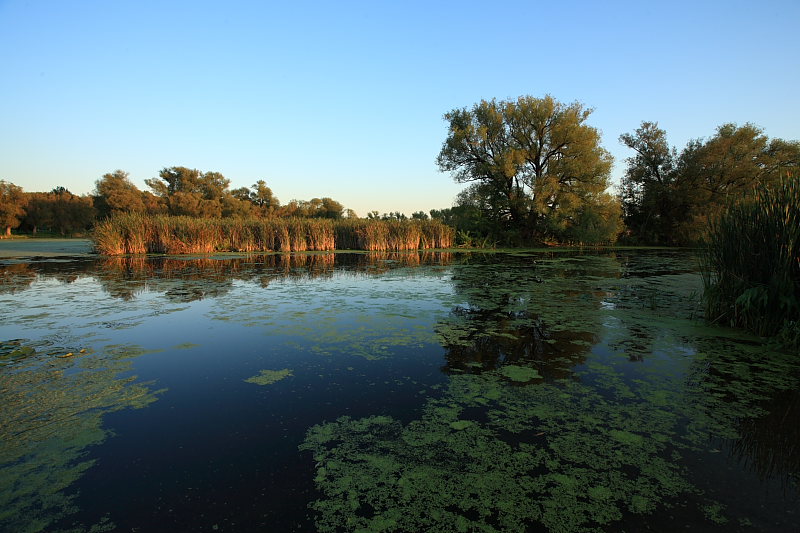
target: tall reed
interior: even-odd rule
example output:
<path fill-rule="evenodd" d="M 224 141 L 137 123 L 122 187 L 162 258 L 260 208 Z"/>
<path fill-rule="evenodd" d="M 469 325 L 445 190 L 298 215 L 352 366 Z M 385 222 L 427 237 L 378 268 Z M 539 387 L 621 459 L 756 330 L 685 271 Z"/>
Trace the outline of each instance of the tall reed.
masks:
<path fill-rule="evenodd" d="M 773 186 L 757 188 L 752 195 L 743 201 L 728 206 L 721 216 L 711 223 L 701 257 L 704 277 L 706 311 L 708 319 L 748 329 L 761 336 L 781 335 L 800 347 L 800 179 L 788 177 Z"/>
<path fill-rule="evenodd" d="M 454 230 L 439 221 L 344 219 L 340 220 L 292 218 L 288 219 L 201 219 L 182 216 L 167 216 L 147 217 L 136 214 L 121 214 L 96 224 L 92 237 L 99 252 L 105 255 L 115 255 L 153 253 L 170 254 L 229 252 L 294 252 L 344 250 L 395 251 L 440 248 L 452 247 Z"/>

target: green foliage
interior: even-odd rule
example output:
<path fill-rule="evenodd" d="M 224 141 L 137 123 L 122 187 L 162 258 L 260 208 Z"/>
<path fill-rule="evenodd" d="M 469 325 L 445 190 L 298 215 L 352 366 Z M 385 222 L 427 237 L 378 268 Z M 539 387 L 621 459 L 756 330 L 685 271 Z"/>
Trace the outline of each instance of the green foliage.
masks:
<path fill-rule="evenodd" d="M 443 116 L 449 124 L 449 132 L 437 160 L 441 170 L 452 172 L 457 182 L 476 182 L 459 204 L 473 207 L 472 215 L 481 217 L 502 232 L 510 229 L 525 243 L 565 239 L 564 231 L 572 226 L 584 205 L 609 201 L 601 196 L 607 188 L 612 158 L 600 145 L 600 133 L 586 123 L 591 111 L 579 103 L 565 105 L 548 96 L 541 98 L 523 96 L 515 100 L 497 101 L 482 101 L 469 109 L 456 109 Z M 616 234 L 602 235 L 602 241 L 614 241 Z"/>
<path fill-rule="evenodd" d="M 741 199 L 757 185 L 773 184 L 786 175 L 797 175 L 800 162 L 800 143 L 775 139 L 769 140 L 762 130 L 750 124 L 743 125 L 725 124 L 719 127 L 715 135 L 707 140 L 693 140 L 678 154 L 674 148 L 669 148 L 664 130 L 659 129 L 657 123 L 645 122 L 633 133 L 622 135 L 619 140 L 635 151 L 635 155 L 627 160 L 627 167 L 622 182 L 622 195 L 625 220 L 630 232 L 629 241 L 656 244 L 683 244 L 696 243 L 701 239 L 709 220 L 718 215 L 728 203 Z"/>
<path fill-rule="evenodd" d="M 25 212 L 25 208 L 28 199 L 20 187 L 0 179 L 0 227 L 4 234 L 0 234 L 0 238 L 11 235 L 11 229 L 19 226 Z"/>
<path fill-rule="evenodd" d="M 707 313 L 708 319 L 746 328 L 759 335 L 768 336 L 779 334 L 797 347 L 797 325 L 800 320 L 800 178 L 786 178 L 775 185 L 758 187 L 753 194 L 742 201 L 731 204 L 710 227 L 702 256 Z"/>
<path fill-rule="evenodd" d="M 641 126 L 633 133 L 620 135 L 620 141 L 635 152 L 634 156 L 627 159 L 627 166 L 622 181 L 622 204 L 624 211 L 626 225 L 640 242 L 667 244 L 671 243 L 675 233 L 676 218 L 681 216 L 677 210 L 680 204 L 674 189 L 676 177 L 675 168 L 677 156 L 676 151 L 667 144 L 666 133 L 654 122 L 642 122 Z"/>
<path fill-rule="evenodd" d="M 23 227 L 30 230 L 35 234 L 40 229 L 48 229 L 63 235 L 72 234 L 88 230 L 94 222 L 96 213 L 92 196 L 76 196 L 63 187 L 58 187 L 48 193 L 28 193 L 28 202 L 23 223 Z"/>
<path fill-rule="evenodd" d="M 229 180 L 220 173 L 216 172 L 203 172 L 185 167 L 169 167 L 161 170 L 158 178 L 146 179 L 145 183 L 166 203 L 169 214 L 196 217 L 217 217 L 247 214 L 249 204 L 235 197 L 229 190 Z"/>
<path fill-rule="evenodd" d="M 276 212 L 277 216 L 286 217 L 324 218 L 337 220 L 343 218 L 345 209 L 342 204 L 328 197 L 323 198 L 313 198 L 309 201 L 301 200 L 293 200 L 284 206 L 280 207 Z"/>
<path fill-rule="evenodd" d="M 137 212 L 142 213 L 146 211 L 145 201 L 142 193 L 134 184 L 130 182 L 128 173 L 121 170 L 117 170 L 112 173 L 107 173 L 95 183 L 95 190 L 94 205 L 100 217 L 106 217 L 113 213 L 128 212 Z"/>

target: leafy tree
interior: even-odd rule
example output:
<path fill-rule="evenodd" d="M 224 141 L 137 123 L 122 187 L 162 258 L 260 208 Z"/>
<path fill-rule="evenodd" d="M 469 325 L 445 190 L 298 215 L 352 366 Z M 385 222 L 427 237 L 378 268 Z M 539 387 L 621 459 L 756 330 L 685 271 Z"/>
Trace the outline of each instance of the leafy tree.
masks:
<path fill-rule="evenodd" d="M 721 212 L 724 206 L 751 193 L 756 186 L 776 183 L 783 175 L 796 175 L 800 164 L 800 142 L 768 138 L 761 129 L 749 124 L 740 127 L 734 124 L 725 124 L 717 128 L 716 134 L 708 140 L 697 139 L 690 141 L 680 154 L 667 146 L 665 132 L 654 123 L 644 122 L 634 133 L 621 136 L 620 141 L 637 153 L 627 160 L 628 165 L 622 184 L 623 203 L 627 225 L 637 241 L 653 243 L 692 243 L 701 238 L 709 220 Z"/>
<path fill-rule="evenodd" d="M 596 244 L 608 242 L 614 242 L 623 229 L 622 207 L 617 198 L 607 193 L 601 193 L 595 198 L 583 204 L 575 218 L 567 228 L 565 234 L 568 241 L 583 244 Z"/>
<path fill-rule="evenodd" d="M 103 217 L 120 212 L 145 212 L 146 208 L 142 192 L 130 181 L 128 173 L 121 170 L 117 170 L 111 173 L 104 174 L 101 179 L 95 182 L 95 207 L 98 211 L 99 216 Z"/>
<path fill-rule="evenodd" d="M 6 181 L 0 179 L 0 227 L 5 228 L 4 236 L 9 237 L 12 229 L 19 226 L 25 213 L 25 207 L 27 203 L 27 198 L 22 189 L 22 188 Z"/>
<path fill-rule="evenodd" d="M 96 215 L 96 211 L 93 206 L 93 199 L 89 196 L 78 196 L 61 187 L 55 189 L 47 195 L 52 207 L 52 217 L 51 228 L 63 235 L 71 234 L 89 229 L 92 225 Z"/>
<path fill-rule="evenodd" d="M 164 199 L 148 191 L 142 191 L 142 200 L 146 213 L 151 215 L 166 214 L 168 213 L 168 209 Z"/>
<path fill-rule="evenodd" d="M 165 200 L 170 214 L 177 215 L 185 215 L 197 217 L 219 217 L 223 215 L 223 199 L 228 196 L 232 196 L 228 189 L 229 181 L 219 172 L 202 172 L 196 169 L 191 169 L 184 167 L 169 167 L 161 170 L 158 177 L 144 180 L 154 193 Z"/>
<path fill-rule="evenodd" d="M 395 212 L 383 213 L 380 217 L 381 220 L 407 220 L 408 217 L 402 212 L 397 211 Z"/>
<path fill-rule="evenodd" d="M 252 187 L 252 191 L 249 196 L 250 200 L 264 213 L 268 213 L 274 210 L 280 206 L 278 198 L 274 196 L 272 191 L 266 184 L 265 180 L 258 180 Z"/>
<path fill-rule="evenodd" d="M 449 124 L 448 134 L 437 160 L 440 170 L 451 172 L 458 183 L 476 182 L 484 186 L 481 194 L 491 205 L 491 213 L 496 223 L 507 219 L 525 241 L 545 239 L 555 226 L 554 218 L 565 220 L 576 215 L 586 200 L 603 192 L 607 189 L 612 160 L 610 154 L 600 146 L 599 131 L 585 123 L 592 112 L 579 103 L 563 104 L 548 96 L 541 98 L 522 96 L 515 100 L 483 100 L 469 109 L 455 109 L 443 116 Z"/>
<path fill-rule="evenodd" d="M 301 200 L 292 200 L 287 204 L 281 207 L 277 211 L 278 215 L 284 217 L 326 218 L 335 219 L 343 218 L 344 208 L 342 204 L 330 198 L 326 197 L 324 198 L 313 198 L 309 201 Z"/>
<path fill-rule="evenodd" d="M 411 218 L 417 220 L 427 220 L 429 219 L 429 215 L 423 211 L 419 211 L 412 213 L 412 214 Z"/>
<path fill-rule="evenodd" d="M 340 219 L 343 217 L 344 210 L 344 206 L 340 203 L 328 197 L 321 198 L 321 205 L 317 212 L 316 216 L 321 218 Z"/>
<path fill-rule="evenodd" d="M 254 206 L 249 201 L 238 198 L 233 194 L 226 194 L 220 198 L 221 208 L 221 213 L 222 217 L 229 217 L 246 218 L 251 216 L 254 211 Z"/>
<path fill-rule="evenodd" d="M 28 229 L 35 235 L 41 227 L 50 227 L 53 221 L 53 207 L 52 203 L 48 198 L 48 193 L 35 192 L 37 193 L 27 193 L 27 205 L 23 222 L 23 226 Z"/>
<path fill-rule="evenodd" d="M 641 239 L 649 243 L 670 242 L 675 232 L 675 225 L 679 216 L 677 210 L 681 200 L 676 194 L 675 183 L 678 177 L 675 169 L 677 157 L 676 150 L 668 145 L 665 130 L 658 128 L 657 122 L 643 122 L 635 132 L 621 135 L 620 142 L 635 151 L 635 155 L 626 160 L 627 166 L 621 183 L 622 189 L 622 206 L 627 227 Z"/>
<path fill-rule="evenodd" d="M 48 228 L 63 235 L 71 234 L 89 229 L 93 223 L 96 215 L 93 198 L 89 196 L 79 196 L 72 193 L 64 187 L 57 187 L 48 193 L 32 193 L 28 195 L 28 204 L 25 217 L 23 222 L 25 227 L 30 228 L 34 234 L 41 228 Z"/>
<path fill-rule="evenodd" d="M 249 188 L 245 187 L 241 187 L 236 189 L 231 190 L 231 195 L 236 198 L 243 201 L 251 201 L 250 196 L 251 192 Z"/>

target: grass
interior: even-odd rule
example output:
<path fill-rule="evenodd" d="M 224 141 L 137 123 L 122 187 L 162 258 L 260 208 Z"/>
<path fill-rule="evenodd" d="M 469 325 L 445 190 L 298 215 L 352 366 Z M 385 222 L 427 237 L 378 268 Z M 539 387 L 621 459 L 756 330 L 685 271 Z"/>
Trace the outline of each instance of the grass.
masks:
<path fill-rule="evenodd" d="M 292 218 L 288 219 L 202 219 L 187 217 L 149 217 L 137 214 L 123 214 L 101 221 L 96 225 L 91 237 L 100 253 L 106 255 L 142 254 L 149 253 L 174 254 L 229 252 L 292 252 L 345 250 L 394 251 L 450 248 L 453 242 L 454 230 L 439 221 L 431 220 L 386 221 L 382 220 L 340 220 Z"/>
<path fill-rule="evenodd" d="M 747 199 L 729 206 L 718 219 L 712 222 L 701 257 L 704 274 L 705 300 L 707 317 L 713 321 L 747 329 L 761 336 L 781 336 L 789 345 L 800 346 L 800 180 L 789 177 L 770 187 L 760 187 Z"/>

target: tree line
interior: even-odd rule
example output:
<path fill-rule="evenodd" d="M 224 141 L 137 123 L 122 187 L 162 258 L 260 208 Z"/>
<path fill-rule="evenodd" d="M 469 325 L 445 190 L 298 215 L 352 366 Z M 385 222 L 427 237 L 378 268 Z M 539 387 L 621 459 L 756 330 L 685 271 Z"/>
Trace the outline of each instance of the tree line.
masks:
<path fill-rule="evenodd" d="M 610 243 L 678 245 L 696 243 L 711 220 L 729 203 L 748 195 L 758 185 L 767 186 L 787 177 L 795 178 L 800 164 L 800 142 L 768 138 L 763 130 L 751 124 L 724 124 L 708 139 L 693 139 L 680 151 L 668 144 L 665 131 L 655 122 L 643 122 L 635 131 L 621 135 L 619 141 L 631 150 L 618 191 L 610 193 L 611 154 L 602 146 L 600 131 L 588 122 L 593 110 L 578 102 L 565 104 L 549 96 L 540 98 L 525 96 L 507 100 L 483 100 L 469 108 L 457 108 L 443 115 L 449 130 L 437 158 L 438 168 L 466 186 L 450 208 L 431 210 L 430 216 L 456 228 L 461 242 L 493 242 L 515 245 L 535 245 L 545 243 Z M 168 167 L 146 183 L 151 191 L 140 191 L 120 169 L 98 179 L 93 196 L 76 196 L 61 187 L 49 193 L 24 193 L 15 185 L 0 181 L 0 223 L 7 234 L 16 227 L 35 232 L 43 226 L 63 234 L 87 228 L 96 217 L 103 218 L 119 213 L 169 214 L 211 218 L 236 217 L 268 217 L 356 218 L 356 213 L 329 197 L 281 204 L 262 179 L 249 188 L 229 189 L 230 181 L 221 174 L 182 167 Z M 406 219 L 401 212 L 382 213 L 371 211 L 366 218 L 386 220 Z M 429 215 L 418 210 L 410 218 L 427 219 Z"/>
<path fill-rule="evenodd" d="M 220 218 L 231 217 L 248 218 L 293 217 L 339 219 L 358 215 L 332 198 L 314 198 L 310 200 L 292 200 L 283 206 L 264 180 L 258 180 L 251 188 L 243 187 L 231 190 L 229 180 L 218 172 L 208 172 L 177 166 L 161 169 L 158 177 L 145 180 L 151 191 L 143 191 L 130 181 L 128 173 L 120 170 L 105 174 L 95 184 L 94 194 L 77 196 L 61 186 L 47 193 L 37 192 L 27 193 L 14 184 L 0 181 L 0 225 L 9 236 L 13 227 L 36 233 L 43 228 L 64 235 L 84 231 L 92 226 L 95 220 L 121 213 L 136 213 L 150 215 L 180 215 L 198 218 Z"/>
<path fill-rule="evenodd" d="M 588 123 L 592 110 L 577 102 L 564 105 L 550 96 L 539 98 L 524 96 L 514 100 L 483 100 L 470 108 L 455 109 L 444 115 L 449 132 L 437 159 L 440 170 L 451 173 L 456 182 L 470 184 L 458 196 L 453 207 L 430 213 L 466 233 L 512 244 L 614 242 L 618 238 L 626 244 L 657 244 L 676 245 L 697 243 L 708 224 L 726 205 L 752 192 L 757 185 L 776 184 L 781 177 L 797 177 L 800 160 L 800 142 L 769 138 L 755 125 L 723 124 L 708 140 L 694 139 L 682 151 L 668 145 L 665 131 L 655 122 L 643 122 L 635 131 L 622 135 L 619 141 L 632 150 L 617 194 L 608 193 L 612 156 L 601 146 L 600 132 Z"/>

